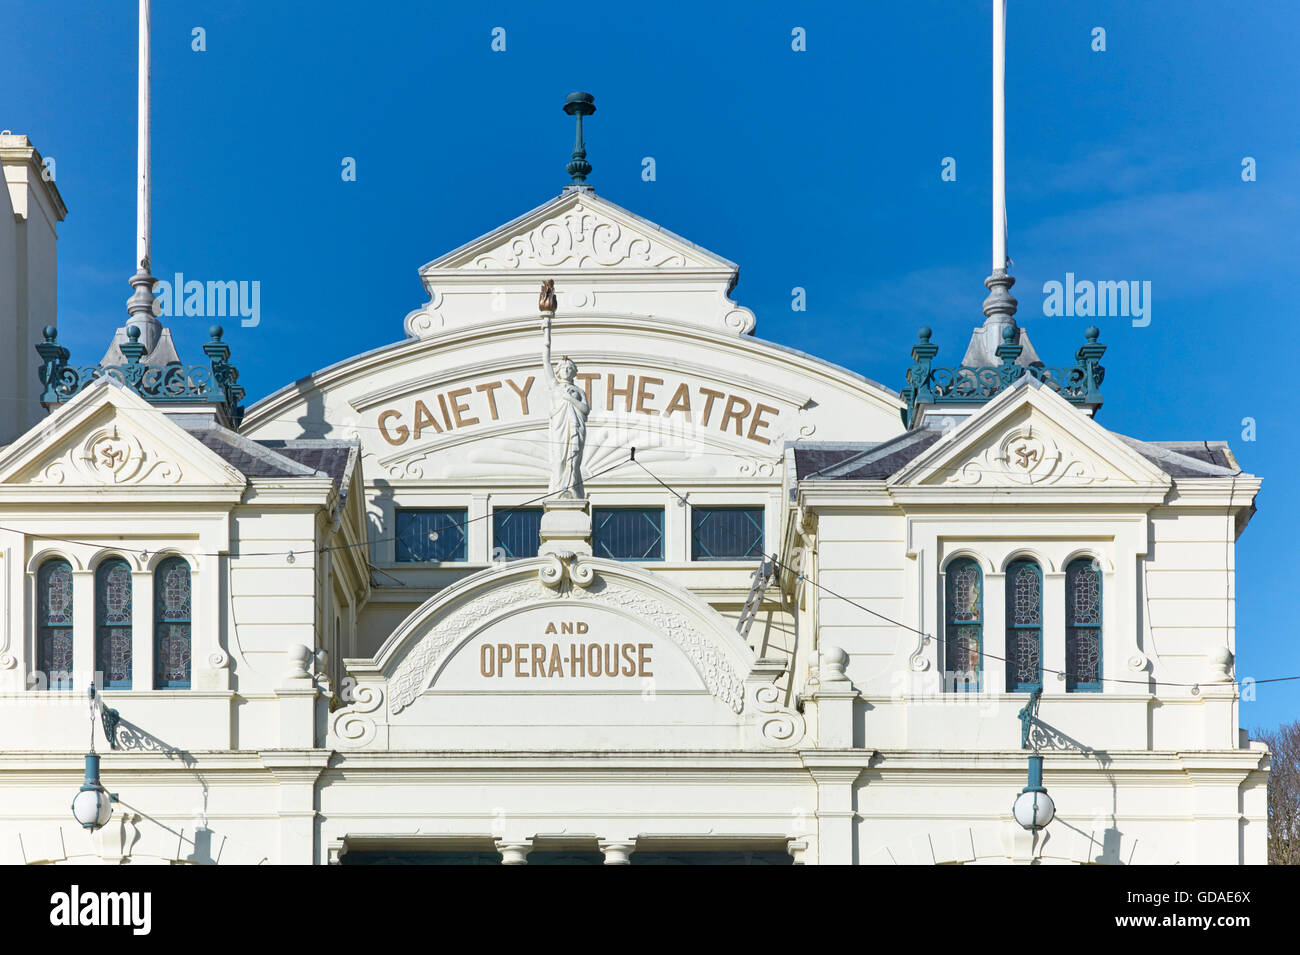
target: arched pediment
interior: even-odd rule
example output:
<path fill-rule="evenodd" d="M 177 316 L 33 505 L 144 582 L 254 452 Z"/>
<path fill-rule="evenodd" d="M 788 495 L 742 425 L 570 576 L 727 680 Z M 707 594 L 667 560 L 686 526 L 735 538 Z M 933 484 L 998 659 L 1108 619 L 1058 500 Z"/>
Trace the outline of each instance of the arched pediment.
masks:
<path fill-rule="evenodd" d="M 723 617 L 689 593 L 633 565 L 596 558 L 548 555 L 494 566 L 448 587 L 415 610 L 394 630 L 373 659 L 345 661 L 350 678 L 343 697 L 351 704 L 331 716 L 331 738 L 341 748 L 471 748 L 507 738 L 524 749 L 632 748 L 745 746 L 750 743 L 781 748 L 796 745 L 803 735 L 802 718 L 778 705 L 769 666 L 756 666 L 755 655 Z"/>
<path fill-rule="evenodd" d="M 688 479 L 777 477 L 784 444 L 800 440 L 884 440 L 899 431 L 898 400 L 891 392 L 851 372 L 761 340 L 647 316 L 558 313 L 555 321 L 554 350 L 574 358 L 592 407 L 585 461 L 588 475 L 600 469 L 601 448 L 624 458 L 631 445 L 662 463 L 665 476 Z M 471 481 L 480 478 L 509 482 L 543 482 L 548 398 L 541 382 L 540 336 L 536 315 L 521 315 L 434 338 L 413 340 L 353 358 L 257 403 L 245 416 L 244 432 L 255 438 L 357 438 L 362 442 L 366 477 L 371 482 Z"/>
<path fill-rule="evenodd" d="M 602 674 L 618 668 L 617 678 L 640 675 L 641 660 L 632 663 L 621 653 L 614 668 L 604 658 L 604 646 L 630 646 L 627 636 L 638 626 L 651 636 L 652 650 L 675 651 L 688 662 L 702 688 L 737 714 L 743 709 L 743 683 L 755 658 L 752 651 L 713 609 L 654 575 L 627 564 L 590 557 L 567 560 L 551 555 L 498 565 L 471 576 L 420 605 L 390 636 L 373 662 L 348 661 L 351 672 L 381 674 L 387 684 L 390 711 L 401 712 L 448 671 L 451 661 L 469 645 L 496 639 L 513 648 L 526 638 L 528 647 L 549 642 L 544 669 L 552 668 L 551 646 L 560 646 L 567 637 L 575 644 L 601 647 Z M 530 673 L 519 679 L 574 680 L 569 654 L 561 653 L 561 673 L 539 677 L 530 657 L 523 666 L 511 654 L 509 671 Z M 596 630 L 591 620 L 561 618 L 594 614 L 619 629 Z M 581 679 L 595 679 L 588 673 L 593 655 L 584 655 Z M 501 670 L 504 664 L 494 659 L 493 670 Z"/>

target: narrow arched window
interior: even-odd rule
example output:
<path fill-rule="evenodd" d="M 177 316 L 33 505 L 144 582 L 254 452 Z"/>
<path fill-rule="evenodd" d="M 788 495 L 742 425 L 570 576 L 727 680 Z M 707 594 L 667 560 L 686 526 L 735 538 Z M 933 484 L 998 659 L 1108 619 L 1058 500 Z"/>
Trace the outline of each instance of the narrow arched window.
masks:
<path fill-rule="evenodd" d="M 1089 557 L 1073 560 L 1066 569 L 1066 692 L 1101 691 L 1102 639 L 1102 576 L 1097 562 Z"/>
<path fill-rule="evenodd" d="M 104 689 L 130 689 L 132 682 L 132 578 L 129 564 L 122 558 L 109 558 L 101 563 L 96 572 L 96 615 L 95 668 Z"/>
<path fill-rule="evenodd" d="M 159 564 L 154 573 L 155 616 L 154 621 L 154 688 L 159 689 L 188 689 L 191 684 L 191 627 L 192 623 L 191 574 L 189 566 L 181 557 L 168 557 Z"/>
<path fill-rule="evenodd" d="M 73 652 L 73 582 L 71 566 L 65 559 L 50 559 L 41 564 L 37 574 L 37 631 L 36 668 L 45 687 L 54 690 L 72 690 Z"/>
<path fill-rule="evenodd" d="M 1032 560 L 1016 560 L 1008 567 L 1006 575 L 1006 685 L 1008 692 L 1027 692 L 1042 685 L 1042 576 L 1039 566 Z"/>
<path fill-rule="evenodd" d="M 969 558 L 959 558 L 948 565 L 946 580 L 945 683 L 948 689 L 957 692 L 975 692 L 980 690 L 983 618 L 982 611 L 982 574 L 977 563 Z"/>

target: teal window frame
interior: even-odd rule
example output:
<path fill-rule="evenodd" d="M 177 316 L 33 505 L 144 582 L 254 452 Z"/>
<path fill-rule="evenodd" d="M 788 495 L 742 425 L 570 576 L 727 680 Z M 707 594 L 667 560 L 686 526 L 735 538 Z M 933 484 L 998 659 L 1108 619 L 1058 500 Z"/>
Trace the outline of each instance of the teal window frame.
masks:
<path fill-rule="evenodd" d="M 1030 692 L 1043 687 L 1043 573 L 1037 562 L 1028 558 L 1019 558 L 1008 564 L 1005 577 L 1006 661 L 1006 687 L 1008 692 Z M 1017 623 L 1015 612 L 1015 583 L 1020 570 L 1031 569 L 1037 578 L 1038 596 L 1036 611 L 1037 622 L 1030 624 Z M 1020 634 L 1029 631 L 1037 631 L 1037 676 L 1034 681 L 1024 682 L 1019 679 Z"/>
<path fill-rule="evenodd" d="M 493 552 L 494 560 L 498 550 L 508 560 L 524 559 L 537 556 L 540 542 L 540 518 L 544 511 L 542 507 L 503 507 L 493 510 Z M 531 553 L 521 553 L 519 548 L 513 545 L 519 543 L 511 537 L 519 537 L 518 531 L 510 530 L 509 525 L 517 522 L 522 524 L 524 519 L 530 520 L 536 516 L 537 529 L 525 532 L 531 539 Z"/>
<path fill-rule="evenodd" d="M 692 550 L 691 557 L 693 561 L 747 560 L 760 560 L 764 558 L 766 512 L 764 507 L 729 506 L 692 506 L 691 511 Z M 707 531 L 704 526 L 710 519 L 724 515 L 734 515 L 744 517 L 757 532 L 757 540 L 749 545 L 743 553 L 713 554 L 701 539 L 701 530 Z M 732 533 L 730 527 L 723 533 Z"/>
<path fill-rule="evenodd" d="M 134 599 L 134 579 L 129 562 L 125 558 L 114 556 L 101 561 L 95 571 L 95 673 L 101 677 L 101 688 L 105 690 L 132 690 Z M 127 572 L 128 596 L 126 620 L 109 620 L 106 612 L 107 580 L 110 573 L 117 568 L 125 568 Z M 112 655 L 114 642 L 124 638 L 126 643 L 126 678 L 110 679 L 108 665 Z"/>
<path fill-rule="evenodd" d="M 1101 676 L 1103 669 L 1104 575 L 1098 561 L 1092 557 L 1079 557 L 1069 562 L 1066 569 L 1065 622 L 1066 692 L 1101 692 L 1103 688 Z M 1073 572 L 1079 567 L 1087 567 L 1095 572 L 1097 581 L 1097 609 L 1095 622 L 1077 622 L 1074 618 Z M 1076 651 L 1075 640 L 1072 636 L 1078 631 L 1084 631 L 1095 635 L 1097 651 L 1096 680 L 1079 681 L 1073 667 L 1074 656 Z"/>
<path fill-rule="evenodd" d="M 983 603 L 984 579 L 983 570 L 975 559 L 968 557 L 958 557 L 948 563 L 945 572 L 944 599 L 945 638 L 944 647 L 944 688 L 951 692 L 981 692 L 983 683 L 984 616 Z M 973 619 L 961 619 L 962 615 L 956 611 L 954 596 L 956 573 L 967 567 L 973 568 L 976 576 L 977 595 L 975 602 Z M 976 667 L 972 670 L 957 670 L 950 665 L 954 655 L 957 637 L 955 631 L 957 627 L 966 628 L 973 627 L 977 629 Z M 973 681 L 959 682 L 958 674 L 973 674 Z"/>
<path fill-rule="evenodd" d="M 610 507 L 593 509 L 593 549 L 594 556 L 623 561 L 664 561 L 664 507 L 658 507 Z M 609 545 L 609 535 L 614 532 L 608 530 L 610 523 L 617 515 L 639 515 L 654 529 L 656 536 L 654 543 L 657 548 L 657 554 L 648 554 L 644 549 L 640 555 L 629 554 L 622 556 L 615 555 Z"/>
<path fill-rule="evenodd" d="M 398 508 L 395 515 L 395 561 L 399 563 L 428 564 L 465 563 L 468 559 L 467 552 L 468 538 L 466 529 L 469 522 L 467 508 Z M 443 551 L 447 556 L 421 556 L 429 552 L 412 550 L 404 539 L 408 533 L 425 536 L 431 531 L 438 534 L 453 533 L 454 550 Z M 425 526 L 412 531 L 404 524 L 417 518 L 425 521 Z M 437 547 L 439 541 L 428 541 Z"/>
<path fill-rule="evenodd" d="M 38 673 L 46 675 L 45 690 L 72 690 L 75 647 L 72 617 L 75 605 L 73 596 L 72 569 L 70 562 L 63 558 L 51 558 L 44 561 L 37 570 L 36 668 Z M 58 615 L 61 619 L 53 620 L 50 612 L 49 595 L 50 578 L 59 570 L 65 570 L 69 578 L 69 597 L 65 613 Z M 68 654 L 72 661 L 67 669 L 54 670 L 53 645 L 56 639 L 66 639 L 70 644 Z"/>
<path fill-rule="evenodd" d="M 192 685 L 193 615 L 193 585 L 192 570 L 188 562 L 180 556 L 170 556 L 161 561 L 154 570 L 154 667 L 153 684 L 155 689 L 190 689 Z M 173 567 L 183 567 L 186 575 L 186 612 L 183 616 L 167 615 L 165 585 L 166 575 Z M 164 678 L 164 662 L 167 656 L 163 642 L 178 639 L 176 631 L 182 627 L 182 636 L 189 650 L 184 680 Z"/>

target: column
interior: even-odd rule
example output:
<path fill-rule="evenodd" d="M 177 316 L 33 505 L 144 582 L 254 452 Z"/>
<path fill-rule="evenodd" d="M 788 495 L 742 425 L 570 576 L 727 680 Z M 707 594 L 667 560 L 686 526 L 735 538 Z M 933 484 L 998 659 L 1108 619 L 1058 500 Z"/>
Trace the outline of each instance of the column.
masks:
<path fill-rule="evenodd" d="M 863 767 L 837 765 L 820 759 L 815 753 L 806 753 L 804 759 L 809 771 L 818 786 L 818 804 L 816 812 L 817 830 L 817 863 L 824 865 L 851 865 L 855 863 L 855 825 L 856 819 L 854 787 Z"/>
<path fill-rule="evenodd" d="M 848 656 L 840 647 L 828 646 L 820 651 L 819 684 L 808 699 L 815 705 L 817 744 L 818 749 L 852 749 L 855 745 L 856 702 L 861 695 L 844 673 Z"/>
<path fill-rule="evenodd" d="M 280 831 L 278 865 L 312 865 L 316 863 L 316 784 L 330 757 L 330 752 L 323 750 L 309 750 L 300 752 L 269 751 L 261 754 L 263 763 L 275 777 L 279 793 L 278 814 Z"/>
<path fill-rule="evenodd" d="M 1212 755 L 1199 756 L 1185 755 L 1181 760 L 1193 789 L 1193 820 L 1187 843 L 1194 846 L 1194 857 L 1186 861 L 1201 865 L 1237 865 L 1241 863 L 1239 837 L 1241 816 L 1239 800 L 1240 785 L 1245 777 L 1237 753 L 1225 757 Z"/>
<path fill-rule="evenodd" d="M 1066 665 L 1065 650 L 1065 573 L 1061 572 L 1049 573 L 1044 567 L 1043 580 L 1043 644 L 1044 694 L 1064 693 L 1066 688 L 1065 678 L 1055 674 L 1064 674 Z"/>
<path fill-rule="evenodd" d="M 597 845 L 604 856 L 604 865 L 630 865 L 630 855 L 636 848 L 634 840 L 600 840 Z"/>
<path fill-rule="evenodd" d="M 95 671 L 94 635 L 95 625 L 95 601 L 94 574 L 92 570 L 80 570 L 73 568 L 73 667 L 74 673 L 73 686 L 76 691 L 84 695 L 90 682 L 95 680 L 97 689 L 102 689 L 102 681 L 98 680 Z M 50 675 L 46 674 L 41 678 L 50 686 Z"/>
<path fill-rule="evenodd" d="M 153 573 L 148 570 L 132 570 L 132 690 L 149 690 L 154 688 L 154 655 L 155 649 L 153 635 L 154 620 L 153 595 Z"/>
<path fill-rule="evenodd" d="M 228 556 L 212 556 L 200 555 L 191 561 L 191 684 L 195 689 L 214 690 L 226 690 L 230 688 L 230 654 L 222 647 L 222 638 L 233 630 L 234 623 L 229 620 L 227 603 L 222 600 L 223 592 L 228 594 L 233 581 L 233 570 Z"/>
<path fill-rule="evenodd" d="M 988 693 L 1006 693 L 1006 660 L 1010 658 L 1006 637 L 1006 619 L 1005 608 L 1006 574 L 993 572 L 987 573 L 983 597 L 983 650 L 981 665 L 981 691 Z"/>
<path fill-rule="evenodd" d="M 531 841 L 510 841 L 499 838 L 496 842 L 496 849 L 502 854 L 502 865 L 527 865 L 527 856 L 533 848 Z"/>
<path fill-rule="evenodd" d="M 296 645 L 289 648 L 286 655 L 287 668 L 275 690 L 278 703 L 280 748 L 302 750 L 316 747 L 315 718 L 318 691 L 308 669 L 312 661 L 312 651 L 304 645 Z"/>
<path fill-rule="evenodd" d="M 469 563 L 485 564 L 491 562 L 492 532 L 491 521 L 487 520 L 488 512 L 488 495 L 484 493 L 476 493 L 471 495 L 467 516 L 468 523 L 465 528 L 467 549 L 466 554 Z"/>

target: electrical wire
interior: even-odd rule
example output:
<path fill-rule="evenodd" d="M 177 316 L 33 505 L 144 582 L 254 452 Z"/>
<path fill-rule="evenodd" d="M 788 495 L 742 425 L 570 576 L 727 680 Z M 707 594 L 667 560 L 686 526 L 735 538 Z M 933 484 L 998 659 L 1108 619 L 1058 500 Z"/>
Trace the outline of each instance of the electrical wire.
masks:
<path fill-rule="evenodd" d="M 920 636 L 929 641 L 934 639 L 933 635 L 892 618 L 850 598 L 836 592 L 780 560 L 773 554 L 770 558 L 776 567 L 796 575 L 796 579 L 808 583 L 829 596 L 842 601 L 891 625 Z M 636 459 L 636 447 L 629 448 L 629 456 L 589 476 L 587 480 L 597 478 L 629 463 L 634 463 L 659 484 L 685 504 L 689 503 L 684 496 L 660 478 L 641 461 Z M 1142 680 L 1102 677 L 1099 682 L 1129 685 L 1199 688 L 1199 684 L 1154 680 Z M 103 547 L 105 542 L 89 542 L 52 535 L 41 534 L 0 526 L 0 530 L 35 538 L 91 547 Z M 397 541 L 396 536 L 345 544 L 324 546 L 314 551 L 321 554 L 337 550 L 348 550 L 377 543 Z M 289 550 L 232 554 L 198 554 L 194 556 L 228 557 L 285 556 L 292 562 L 296 551 Z M 518 504 L 496 509 L 500 512 L 511 512 L 542 501 L 568 488 L 547 493 Z M 441 530 L 449 530 L 462 528 L 493 515 L 484 514 L 445 526 Z M 1300 680 L 1300 675 L 1250 680 L 1253 685 Z M 981 658 L 1007 663 L 1007 659 L 981 649 Z M 1063 671 L 1041 668 L 1044 674 L 1064 676 Z"/>
<path fill-rule="evenodd" d="M 922 637 L 928 642 L 935 638 L 930 634 L 894 619 L 832 590 L 779 560 L 773 553 L 769 558 L 775 566 L 794 573 L 797 579 L 808 583 L 827 594 L 890 624 Z M 1117 678 L 1099 677 L 1101 683 L 1136 685 L 1147 687 L 1159 686 L 1189 688 L 1199 690 L 1200 683 L 1185 683 L 1155 680 L 1140 680 Z M 1300 675 L 1250 680 L 1253 685 L 1300 680 Z M 990 659 L 1004 663 L 1010 662 L 1005 658 L 986 651 L 981 647 L 981 659 Z M 1041 667 L 1042 673 L 1063 677 L 1067 675 L 1061 671 Z M 663 484 L 669 491 L 673 490 L 669 485 Z"/>
<path fill-rule="evenodd" d="M 18 534 L 31 538 L 98 548 L 105 546 L 106 541 L 92 542 L 46 534 L 37 533 L 4 526 L 0 526 L 0 531 Z M 259 556 L 286 556 L 292 560 L 296 554 L 309 552 L 291 549 L 278 551 L 241 553 L 237 554 L 196 552 L 192 556 L 243 558 Z M 379 543 L 397 541 L 397 536 L 370 539 L 348 544 L 326 545 L 314 550 L 317 554 L 340 550 L 348 550 Z M 510 512 L 539 502 L 570 489 L 567 487 L 551 491 L 521 503 L 494 509 L 494 513 Z M 584 480 L 592 480 L 634 461 L 635 447 L 628 458 L 619 461 L 589 476 Z M 480 520 L 484 520 L 494 514 L 483 514 L 452 524 L 446 525 L 440 530 L 450 530 L 463 528 Z M 147 557 L 149 551 L 143 548 L 140 553 Z"/>

